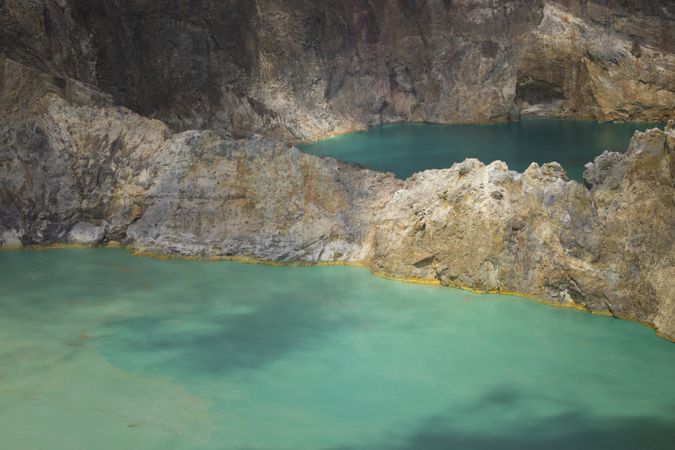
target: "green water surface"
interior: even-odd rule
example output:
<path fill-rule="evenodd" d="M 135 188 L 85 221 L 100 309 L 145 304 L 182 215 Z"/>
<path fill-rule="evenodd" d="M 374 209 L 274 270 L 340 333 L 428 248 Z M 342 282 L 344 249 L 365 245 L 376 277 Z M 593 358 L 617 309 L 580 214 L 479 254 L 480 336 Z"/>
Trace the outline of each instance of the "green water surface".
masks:
<path fill-rule="evenodd" d="M 606 150 L 625 151 L 633 133 L 657 126 L 656 124 L 616 123 L 601 123 L 588 121 L 561 120 L 545 118 L 524 118 L 521 122 L 484 125 L 446 125 L 411 123 L 396 124 L 373 127 L 366 131 L 339 136 L 312 144 L 298 146 L 305 152 L 320 156 L 327 156 L 364 165 L 375 170 L 393 172 L 400 178 L 406 178 L 417 171 L 446 168 L 467 158 L 477 158 L 486 164 L 496 160 L 506 161 L 510 169 L 522 172 L 533 162 L 541 164 L 554 161 L 559 162 L 566 170 L 570 178 L 581 181 L 585 164 Z"/>
<path fill-rule="evenodd" d="M 10 450 L 175 449 L 272 450 L 625 449 L 672 449 L 675 442 L 675 346 L 641 325 L 575 311 L 553 308 L 515 297 L 474 294 L 448 288 L 408 284 L 377 278 L 364 269 L 341 267 L 294 268 L 132 257 L 122 250 L 100 249 L 0 252 L 0 448 Z"/>

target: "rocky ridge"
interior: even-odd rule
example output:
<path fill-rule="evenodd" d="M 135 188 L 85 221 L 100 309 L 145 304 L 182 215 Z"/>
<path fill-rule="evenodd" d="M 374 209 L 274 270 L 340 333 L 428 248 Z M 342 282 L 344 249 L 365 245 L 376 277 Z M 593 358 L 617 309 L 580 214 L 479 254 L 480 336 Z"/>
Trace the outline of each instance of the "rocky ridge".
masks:
<path fill-rule="evenodd" d="M 501 161 L 485 164 L 471 158 L 449 169 L 415 174 L 394 195 L 375 223 L 375 236 L 368 262 L 374 270 L 406 278 L 437 279 L 443 284 L 465 286 L 485 291 L 526 293 L 559 304 L 567 304 L 626 318 L 636 318 L 655 325 L 659 331 L 672 338 L 674 329 L 675 223 L 675 132 L 672 122 L 665 132 L 657 129 L 635 134 L 626 154 L 606 152 L 587 165 L 585 174 L 586 186 L 570 181 L 558 163 L 532 164 L 522 175 L 511 170 Z"/>
<path fill-rule="evenodd" d="M 498 161 L 487 165 L 471 159 L 447 169 L 425 171 L 405 180 L 328 158 L 316 158 L 275 140 L 259 136 L 238 140 L 208 130 L 175 132 L 164 123 L 113 105 L 113 100 L 90 85 L 71 79 L 59 79 L 5 57 L 0 62 L 0 245 L 6 247 L 68 243 L 95 245 L 118 240 L 143 252 L 190 256 L 233 256 L 293 263 L 335 262 L 364 264 L 387 276 L 431 281 L 488 291 L 519 292 L 561 305 L 575 306 L 642 321 L 675 340 L 675 308 L 672 279 L 675 275 L 675 130 L 672 123 L 665 129 L 636 133 L 626 154 L 606 152 L 586 167 L 585 186 L 569 180 L 558 164 L 533 165 L 520 175 Z"/>

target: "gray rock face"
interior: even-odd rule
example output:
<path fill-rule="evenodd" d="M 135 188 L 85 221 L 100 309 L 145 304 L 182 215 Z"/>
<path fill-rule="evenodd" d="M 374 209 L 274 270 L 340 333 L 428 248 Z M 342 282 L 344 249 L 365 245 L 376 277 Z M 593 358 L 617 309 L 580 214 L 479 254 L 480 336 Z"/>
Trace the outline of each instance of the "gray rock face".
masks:
<path fill-rule="evenodd" d="M 675 97 L 675 7 L 671 1 L 477 0 L 367 0 L 349 1 L 321 0 L 108 0 L 5 0 L 0 8 L 0 52 L 60 79 L 72 78 L 95 86 L 113 95 L 115 102 L 146 116 L 159 118 L 177 131 L 208 128 L 240 138 L 257 132 L 289 142 L 310 140 L 379 123 L 400 121 L 481 122 L 517 119 L 521 113 L 614 120 L 664 121 L 671 115 Z"/>
<path fill-rule="evenodd" d="M 210 131 L 190 131 L 174 134 L 161 122 L 144 118 L 123 108 L 78 106 L 45 87 L 40 98 L 25 96 L 34 109 L 18 107 L 23 112 L 0 120 L 0 187 L 1 199 L 0 232 L 7 233 L 6 242 L 15 242 L 18 235 L 25 246 L 59 242 L 94 243 L 109 239 L 131 242 L 147 251 L 188 255 L 239 255 L 252 258 L 285 261 L 362 261 L 367 249 L 364 245 L 372 218 L 400 182 L 390 174 L 382 174 L 330 159 L 321 159 L 260 136 L 240 141 L 221 137 Z M 4 61 L 7 75 L 1 92 L 41 92 L 33 87 L 45 82 L 40 73 L 14 62 Z"/>
<path fill-rule="evenodd" d="M 360 262 L 387 276 L 434 281 L 489 291 L 517 291 L 555 303 L 641 320 L 675 340 L 675 207 L 675 130 L 671 122 L 665 131 L 655 129 L 635 135 L 626 154 L 605 153 L 587 166 L 585 186 L 569 180 L 559 164 L 532 165 L 522 174 L 511 171 L 502 161 L 485 165 L 471 158 L 448 169 L 421 172 L 404 181 L 354 165 L 304 154 L 285 144 L 260 136 L 237 140 L 209 131 L 172 132 L 164 123 L 137 115 L 124 107 L 106 106 L 107 98 L 90 87 L 68 79 L 69 88 L 38 71 L 5 58 L 0 94 L 0 246 L 39 245 L 67 242 L 90 244 L 119 240 L 142 252 L 193 256 L 232 256 L 288 262 Z"/>
<path fill-rule="evenodd" d="M 229 141 L 207 132 L 184 132 L 173 137 L 163 145 L 160 151 L 161 158 L 151 163 L 161 167 L 148 191 L 143 215 L 129 227 L 126 237 L 144 251 L 209 256 L 242 256 L 258 259 L 293 262 L 302 261 L 364 261 L 366 254 L 369 225 L 393 191 L 401 183 L 389 175 L 370 171 L 330 159 L 321 160 L 279 143 L 257 136 L 247 141 Z"/>

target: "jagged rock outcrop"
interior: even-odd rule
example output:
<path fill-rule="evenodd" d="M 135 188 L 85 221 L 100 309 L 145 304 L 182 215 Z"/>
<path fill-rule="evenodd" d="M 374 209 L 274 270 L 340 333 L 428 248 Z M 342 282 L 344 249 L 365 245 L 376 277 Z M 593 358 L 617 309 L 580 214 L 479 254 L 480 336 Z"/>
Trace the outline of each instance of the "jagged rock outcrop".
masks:
<path fill-rule="evenodd" d="M 499 160 L 488 165 L 469 159 L 446 170 L 420 172 L 406 181 L 404 188 L 396 192 L 375 223 L 376 232 L 369 264 L 375 270 L 405 278 L 436 279 L 444 284 L 466 286 L 486 291 L 523 292 L 557 303 L 579 305 L 594 311 L 604 311 L 620 317 L 636 318 L 656 325 L 663 333 L 674 337 L 673 307 L 675 266 L 675 133 L 672 125 L 666 132 L 655 129 L 636 134 L 625 154 L 606 152 L 588 165 L 585 175 L 587 186 L 568 180 L 562 168 L 556 162 L 539 166 L 534 163 L 522 174 L 511 171 Z"/>
<path fill-rule="evenodd" d="M 188 131 L 174 135 L 164 123 L 144 118 L 124 108 L 82 106 L 67 100 L 51 78 L 7 59 L 2 65 L 5 74 L 0 91 L 8 102 L 0 107 L 12 110 L 11 118 L 0 119 L 0 242 L 6 245 L 64 242 L 95 244 L 110 240 L 133 242 L 148 251 L 169 252 L 187 255 L 243 255 L 253 258 L 287 261 L 360 260 L 365 259 L 365 242 L 373 217 L 400 182 L 389 176 L 330 159 L 323 160 L 259 136 L 241 141 L 221 137 L 210 131 Z M 90 89 L 74 82 L 68 92 Z"/>
<path fill-rule="evenodd" d="M 110 98 L 82 82 L 55 78 L 5 58 L 0 63 L 0 246 L 41 245 L 57 243 L 99 244 L 116 239 L 145 252 L 203 256 L 233 256 L 289 262 L 359 262 L 392 277 L 421 279 L 491 291 L 517 291 L 563 305 L 572 305 L 643 321 L 675 340 L 674 268 L 675 264 L 675 133 L 672 123 L 665 131 L 654 129 L 634 136 L 627 154 L 605 153 L 587 166 L 585 186 L 570 180 L 556 163 L 530 167 L 520 175 L 499 161 L 486 165 L 471 159 L 447 169 L 424 171 L 405 181 L 350 164 L 308 155 L 262 135 L 238 141 L 207 130 L 174 133 L 167 125 L 110 104 Z"/>
<path fill-rule="evenodd" d="M 517 119 L 521 113 L 617 120 L 663 121 L 670 117 L 675 99 L 675 7 L 670 0 L 637 1 L 627 0 L 580 1 L 568 0 L 359 0 L 355 1 L 315 0 L 109 0 L 5 0 L 0 6 L 0 52 L 58 78 L 74 78 L 113 95 L 114 101 L 143 115 L 161 119 L 177 131 L 208 128 L 240 138 L 256 133 L 296 142 L 361 128 L 371 124 L 400 121 L 481 122 Z"/>

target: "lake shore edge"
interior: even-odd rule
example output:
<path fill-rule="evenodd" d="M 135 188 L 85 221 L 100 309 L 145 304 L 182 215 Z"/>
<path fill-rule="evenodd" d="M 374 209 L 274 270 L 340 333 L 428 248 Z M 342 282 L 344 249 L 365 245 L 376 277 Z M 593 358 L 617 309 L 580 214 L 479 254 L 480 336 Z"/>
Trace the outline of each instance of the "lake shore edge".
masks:
<path fill-rule="evenodd" d="M 165 254 L 141 250 L 133 245 L 125 245 L 116 241 L 112 241 L 107 243 L 98 245 L 57 243 L 46 245 L 4 247 L 0 246 L 0 253 L 7 252 L 20 252 L 61 250 L 124 249 L 130 256 L 151 258 L 158 260 L 176 260 L 210 262 L 232 262 L 241 264 L 296 268 L 317 267 L 351 267 L 367 269 L 371 275 L 384 279 L 397 282 L 457 289 L 481 295 L 496 295 L 522 298 L 543 305 L 563 309 L 569 309 L 604 317 L 636 322 L 653 331 L 656 336 L 670 342 L 675 343 L 675 338 L 662 333 L 651 323 L 632 317 L 616 315 L 606 311 L 589 309 L 583 305 L 575 303 L 563 303 L 555 302 L 523 292 L 500 290 L 482 290 L 467 285 L 457 284 L 445 284 L 437 279 L 429 279 L 410 277 L 400 277 L 375 270 L 367 263 L 361 262 L 328 261 L 308 262 L 285 262 L 252 258 L 243 256 L 208 256 L 169 254 Z"/>

